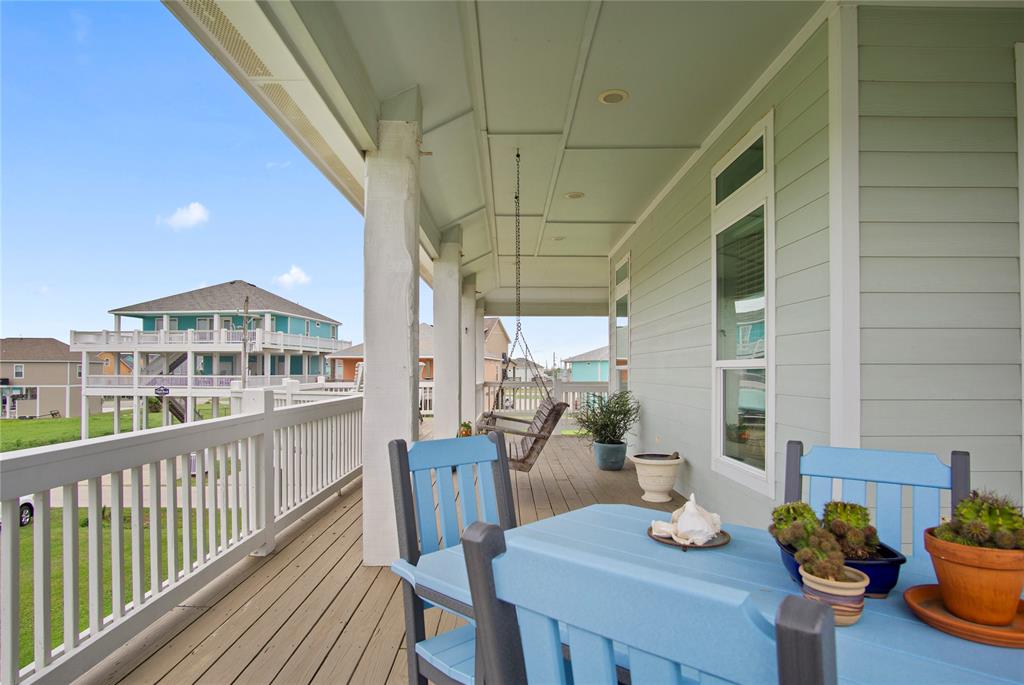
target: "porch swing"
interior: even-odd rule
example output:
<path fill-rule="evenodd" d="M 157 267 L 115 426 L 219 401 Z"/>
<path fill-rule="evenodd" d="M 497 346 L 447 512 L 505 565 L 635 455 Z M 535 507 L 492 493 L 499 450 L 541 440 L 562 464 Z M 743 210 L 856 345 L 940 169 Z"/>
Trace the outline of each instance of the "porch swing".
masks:
<path fill-rule="evenodd" d="M 520 153 L 517 147 L 515 158 L 515 184 L 514 207 L 515 229 L 515 311 L 516 323 L 514 340 L 503 361 L 501 377 L 494 398 L 491 409 L 482 413 L 477 419 L 475 429 L 477 433 L 486 433 L 497 429 L 508 435 L 520 436 L 520 440 L 510 440 L 507 445 L 509 464 L 512 469 L 525 472 L 530 471 L 568 406 L 565 402 L 555 400 L 547 383 L 541 374 L 533 373 L 533 380 L 543 398 L 533 418 L 527 419 L 497 412 L 504 399 L 504 385 L 517 348 L 530 366 L 530 371 L 541 367 L 535 363 L 522 331 L 521 312 L 521 222 L 520 199 Z M 511 427 L 509 423 L 524 425 L 526 429 Z"/>

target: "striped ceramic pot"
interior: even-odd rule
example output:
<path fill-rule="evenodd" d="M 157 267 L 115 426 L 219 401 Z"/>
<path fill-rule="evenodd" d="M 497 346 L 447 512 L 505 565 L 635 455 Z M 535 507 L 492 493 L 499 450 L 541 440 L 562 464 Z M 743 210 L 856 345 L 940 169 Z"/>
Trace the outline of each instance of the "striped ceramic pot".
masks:
<path fill-rule="evenodd" d="M 800 567 L 799 572 L 803 580 L 803 593 L 806 598 L 824 603 L 832 607 L 836 626 L 852 625 L 858 621 L 863 610 L 865 590 L 869 582 L 868 576 L 859 570 L 844 566 L 847 580 L 836 581 L 820 578 L 810 574 Z"/>

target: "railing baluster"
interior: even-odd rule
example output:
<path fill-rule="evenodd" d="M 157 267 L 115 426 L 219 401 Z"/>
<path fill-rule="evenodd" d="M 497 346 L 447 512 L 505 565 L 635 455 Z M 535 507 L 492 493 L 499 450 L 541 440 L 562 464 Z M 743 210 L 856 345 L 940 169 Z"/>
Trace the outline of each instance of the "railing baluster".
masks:
<path fill-rule="evenodd" d="M 278 515 L 283 510 L 282 485 L 284 481 L 282 452 L 280 445 L 281 430 L 273 430 L 272 436 L 273 469 L 277 477 L 273 492 L 273 496 L 274 516 Z M 258 523 L 253 527 L 258 529 Z"/>
<path fill-rule="evenodd" d="M 206 533 L 205 523 L 206 519 L 205 477 L 206 465 L 206 450 L 201 450 L 196 455 L 196 555 L 197 567 L 205 563 L 206 555 L 206 547 L 205 543 Z"/>
<path fill-rule="evenodd" d="M 51 529 L 50 490 L 33 494 L 33 596 L 34 660 L 37 668 L 41 668 L 50 663 L 51 637 Z"/>
<path fill-rule="evenodd" d="M 111 590 L 112 616 L 116 619 L 123 616 L 125 603 L 124 596 L 124 572 L 123 499 L 123 471 L 117 470 L 110 475 L 110 523 L 111 569 Z"/>
<path fill-rule="evenodd" d="M 241 449 L 240 443 L 233 441 L 229 446 L 231 500 L 231 510 L 232 514 L 231 518 L 232 542 L 238 543 L 239 537 L 240 499 L 239 494 L 240 464 L 239 453 Z"/>
<path fill-rule="evenodd" d="M 145 600 L 143 588 L 143 557 L 144 553 L 143 544 L 143 498 L 142 467 L 138 466 L 131 469 L 131 488 L 130 497 L 131 519 L 131 539 L 132 583 L 132 597 L 133 609 L 137 610 L 142 606 Z"/>
<path fill-rule="evenodd" d="M 241 499 L 239 507 L 241 520 L 240 525 L 241 535 L 244 537 L 248 535 L 249 515 L 249 505 L 250 501 L 249 492 L 250 473 L 249 464 L 251 438 L 245 438 L 239 444 L 239 457 L 238 461 L 240 470 L 239 473 L 240 482 L 238 487 Z"/>
<path fill-rule="evenodd" d="M 217 471 L 216 448 L 209 448 L 204 451 L 207 470 L 208 527 L 209 539 L 209 558 L 211 562 L 218 554 L 217 527 L 217 498 L 216 483 Z"/>
<path fill-rule="evenodd" d="M 222 548 L 226 552 L 229 546 L 228 527 L 229 506 L 228 503 L 228 475 L 226 465 L 226 447 L 220 444 L 217 448 L 218 462 L 217 469 L 219 473 L 218 505 L 220 516 L 220 540 Z"/>
<path fill-rule="evenodd" d="M 20 505 L 17 497 L 0 503 L 0 518 L 9 523 L 0 530 L 0 632 L 4 637 L 0 642 L 0 680 L 5 683 L 16 684 L 19 679 L 19 611 L 20 607 L 19 586 L 19 511 Z"/>
<path fill-rule="evenodd" d="M 309 423 L 304 423 L 299 425 L 298 429 L 299 433 L 299 466 L 300 470 L 299 491 L 299 501 L 305 499 L 309 491 L 309 468 L 308 461 Z"/>
<path fill-rule="evenodd" d="M 68 652 L 78 645 L 79 579 L 78 497 L 78 483 L 63 486 L 62 493 L 62 544 L 63 580 L 63 613 L 64 651 Z"/>
<path fill-rule="evenodd" d="M 184 576 L 190 575 L 193 567 L 192 558 L 192 513 L 191 490 L 192 486 L 191 465 L 192 454 L 187 453 L 179 456 L 180 474 L 181 508 L 182 532 L 182 570 Z"/>
<path fill-rule="evenodd" d="M 95 477 L 88 480 L 88 580 L 88 613 L 90 637 L 95 638 L 99 633 L 102 627 L 103 590 L 102 553 L 102 483 L 100 477 Z"/>
<path fill-rule="evenodd" d="M 152 462 L 148 465 L 149 487 L 149 524 L 148 528 L 150 537 L 150 590 L 151 598 L 155 597 L 162 591 L 162 585 L 160 573 L 160 548 L 161 544 L 160 513 L 160 474 L 158 462 Z"/>
<path fill-rule="evenodd" d="M 164 460 L 165 478 L 165 493 L 166 501 L 164 506 L 166 527 L 166 560 L 168 584 L 172 585 L 178 581 L 177 564 L 177 501 L 176 492 L 177 488 L 176 463 L 176 457 L 169 457 Z"/>

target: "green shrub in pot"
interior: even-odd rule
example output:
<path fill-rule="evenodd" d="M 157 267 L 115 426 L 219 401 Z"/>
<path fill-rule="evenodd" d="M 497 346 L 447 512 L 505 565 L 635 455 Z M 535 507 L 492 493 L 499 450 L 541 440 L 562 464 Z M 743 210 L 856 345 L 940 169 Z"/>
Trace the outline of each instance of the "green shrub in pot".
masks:
<path fill-rule="evenodd" d="M 620 470 L 625 460 L 625 447 L 624 438 L 639 418 L 640 406 L 629 391 L 622 391 L 606 397 L 598 394 L 591 395 L 583 402 L 575 415 L 575 419 L 587 437 L 593 441 L 595 457 L 598 467 L 604 470 Z"/>

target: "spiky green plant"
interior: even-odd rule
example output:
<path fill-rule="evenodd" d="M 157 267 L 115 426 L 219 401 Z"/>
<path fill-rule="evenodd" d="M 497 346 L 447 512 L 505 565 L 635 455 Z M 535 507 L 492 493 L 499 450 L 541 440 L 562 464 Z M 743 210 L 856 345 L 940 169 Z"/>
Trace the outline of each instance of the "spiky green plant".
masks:
<path fill-rule="evenodd" d="M 1008 498 L 989 492 L 972 491 L 968 497 L 960 501 L 953 511 L 951 520 L 938 526 L 932 533 L 939 539 L 964 545 L 1004 549 L 1024 549 L 1024 518 L 1020 508 L 1013 505 Z"/>
<path fill-rule="evenodd" d="M 870 523 L 870 514 L 866 507 L 859 504 L 836 501 L 826 503 L 823 512 L 823 524 L 837 539 L 847 559 L 863 560 L 876 557 L 880 542 L 876 530 Z"/>
<path fill-rule="evenodd" d="M 621 444 L 626 435 L 639 418 L 640 406 L 629 391 L 621 391 L 606 397 L 599 394 L 590 395 L 586 401 L 582 403 L 575 415 L 575 420 L 583 431 L 580 436 L 602 444 Z"/>
<path fill-rule="evenodd" d="M 840 544 L 833 534 L 824 528 L 818 528 L 811 533 L 805 546 L 797 551 L 794 558 L 806 572 L 817 577 L 829 580 L 845 580 L 845 573 L 843 569 L 845 560 Z"/>
<path fill-rule="evenodd" d="M 820 528 L 821 524 L 811 507 L 803 501 L 796 501 L 777 506 L 772 513 L 773 522 L 769 527 L 769 532 L 782 544 L 798 549 L 805 546 L 810 535 L 815 530 Z"/>

